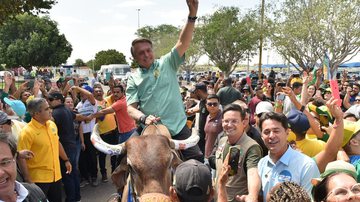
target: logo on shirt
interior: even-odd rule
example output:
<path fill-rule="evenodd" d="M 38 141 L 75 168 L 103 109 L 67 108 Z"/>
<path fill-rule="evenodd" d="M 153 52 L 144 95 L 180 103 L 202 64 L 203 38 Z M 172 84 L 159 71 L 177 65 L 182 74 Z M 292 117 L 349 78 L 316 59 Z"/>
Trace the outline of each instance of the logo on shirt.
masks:
<path fill-rule="evenodd" d="M 278 181 L 281 182 L 287 181 L 291 181 L 292 177 L 292 175 L 288 170 L 284 170 L 280 172 L 278 176 Z"/>

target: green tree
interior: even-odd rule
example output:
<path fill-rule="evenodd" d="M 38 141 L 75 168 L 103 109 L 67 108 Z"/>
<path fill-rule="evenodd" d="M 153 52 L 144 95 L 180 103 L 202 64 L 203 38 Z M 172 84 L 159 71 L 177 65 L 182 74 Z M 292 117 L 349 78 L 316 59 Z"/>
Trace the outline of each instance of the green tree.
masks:
<path fill-rule="evenodd" d="M 224 72 L 227 76 L 235 69 L 238 63 L 246 58 L 248 51 L 253 52 L 258 44 L 258 35 L 259 25 L 257 21 L 258 16 L 252 11 L 244 15 L 240 15 L 239 9 L 234 7 L 222 7 L 209 16 L 205 16 L 200 19 L 200 23 L 201 23 L 199 32 L 201 36 L 202 48 L 211 61 Z"/>
<path fill-rule="evenodd" d="M 313 68 L 318 63 L 323 61 L 324 57 L 324 53 L 328 53 L 330 60 L 330 66 L 332 74 L 338 68 L 339 64 L 351 59 L 351 56 L 357 54 L 360 49 L 360 1 L 352 1 L 334 0 L 330 1 L 316 0 L 286 0 L 279 9 L 274 12 L 275 19 L 272 27 L 272 31 L 270 36 L 272 43 L 277 49 L 280 54 L 289 62 L 294 65 L 297 63 L 301 69 Z"/>
<path fill-rule="evenodd" d="M 95 70 L 99 70 L 101 66 L 101 65 L 116 64 L 128 64 L 126 60 L 126 58 L 124 54 L 119 52 L 114 49 L 108 49 L 110 50 L 102 51 L 96 53 L 95 58 L 95 65 L 94 63 Z"/>
<path fill-rule="evenodd" d="M 5 23 L 5 21 L 6 21 L 15 17 L 15 16 L 19 14 L 26 13 L 33 14 L 46 13 L 46 10 L 48 10 L 52 8 L 52 6 L 56 4 L 58 2 L 55 0 L 25 0 L 27 1 L 21 0 L 1 0 L 0 3 L 0 25 Z"/>
<path fill-rule="evenodd" d="M 204 55 L 204 51 L 201 47 L 202 40 L 201 42 L 201 37 L 198 33 L 197 29 L 195 28 L 193 39 L 188 50 L 186 52 L 185 57 L 186 55 L 184 63 L 181 65 L 181 69 L 188 72 L 194 71 L 197 63 L 202 55 Z"/>
<path fill-rule="evenodd" d="M 135 34 L 139 37 L 148 38 L 146 39 L 152 40 L 155 57 L 157 57 L 158 58 L 167 53 L 173 48 L 177 41 L 179 35 L 180 29 L 174 26 L 165 24 L 163 24 L 156 27 L 148 26 L 143 27 L 137 30 Z"/>
<path fill-rule="evenodd" d="M 76 59 L 74 65 L 75 66 L 79 67 L 83 66 L 87 66 L 86 65 L 82 59 Z M 93 66 L 88 66 L 91 67 Z"/>
<path fill-rule="evenodd" d="M 16 19 L 8 21 L 7 23 L 0 27 L 0 64 L 7 64 L 8 68 L 19 66 L 27 67 L 34 66 L 57 66 L 65 62 L 71 54 L 72 50 L 71 44 L 66 39 L 64 35 L 59 33 L 56 22 L 49 19 L 49 17 L 38 17 L 27 14 L 17 15 Z"/>
<path fill-rule="evenodd" d="M 95 59 L 93 59 L 89 60 L 87 63 L 86 61 L 86 66 L 90 68 L 93 68 L 95 64 Z"/>
<path fill-rule="evenodd" d="M 163 55 L 167 54 L 176 44 L 181 30 L 175 26 L 163 24 L 155 27 L 150 26 L 146 26 L 141 28 L 137 30 L 136 34 L 138 37 L 142 37 L 150 39 L 153 43 L 155 57 L 159 58 Z M 198 37 L 196 33 L 196 28 L 195 30 L 194 38 L 189 48 L 186 53 L 186 57 L 184 62 L 181 67 L 184 71 L 192 71 L 199 59 L 203 53 L 201 50 L 200 43 L 201 45 L 200 37 Z M 136 63 L 133 63 L 134 66 L 137 66 Z"/>

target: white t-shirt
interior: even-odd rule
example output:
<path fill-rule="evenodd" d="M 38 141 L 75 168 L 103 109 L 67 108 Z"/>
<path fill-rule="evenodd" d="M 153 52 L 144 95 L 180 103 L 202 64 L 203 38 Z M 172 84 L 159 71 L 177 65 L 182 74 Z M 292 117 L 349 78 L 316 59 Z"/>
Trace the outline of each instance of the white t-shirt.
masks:
<path fill-rule="evenodd" d="M 76 107 L 77 110 L 81 115 L 88 116 L 92 114 L 97 112 L 97 102 L 95 102 L 95 105 L 92 105 L 89 100 L 87 100 L 84 102 L 80 101 Z M 83 129 L 83 133 L 88 133 L 92 132 L 94 125 L 95 127 L 96 119 L 92 119 L 90 122 L 86 123 L 83 120 L 81 123 Z"/>

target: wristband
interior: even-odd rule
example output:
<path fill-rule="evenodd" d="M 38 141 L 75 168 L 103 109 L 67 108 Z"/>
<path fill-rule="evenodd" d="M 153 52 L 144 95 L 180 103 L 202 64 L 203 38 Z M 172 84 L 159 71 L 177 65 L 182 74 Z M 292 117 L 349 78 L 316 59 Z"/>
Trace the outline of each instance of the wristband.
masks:
<path fill-rule="evenodd" d="M 196 19 L 199 17 L 193 16 L 195 17 L 189 16 L 188 17 L 188 22 L 196 22 Z"/>
<path fill-rule="evenodd" d="M 302 107 L 300 109 L 301 112 L 303 112 L 305 108 L 305 106 L 303 104 Z"/>
<path fill-rule="evenodd" d="M 69 159 L 63 160 L 65 163 L 68 162 L 70 162 Z"/>
<path fill-rule="evenodd" d="M 139 119 L 139 122 L 143 124 L 145 124 L 145 123 L 147 116 L 146 115 L 142 115 Z"/>

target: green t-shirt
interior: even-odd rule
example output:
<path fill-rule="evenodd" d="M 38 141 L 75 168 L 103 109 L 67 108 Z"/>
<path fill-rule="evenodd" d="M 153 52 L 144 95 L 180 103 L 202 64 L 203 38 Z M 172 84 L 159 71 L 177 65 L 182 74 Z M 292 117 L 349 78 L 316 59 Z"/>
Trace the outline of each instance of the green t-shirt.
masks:
<path fill-rule="evenodd" d="M 176 49 L 174 48 L 167 54 L 155 61 L 149 69 L 142 68 L 138 68 L 136 72 L 129 77 L 127 84 L 126 96 L 128 105 L 135 103 L 138 103 L 139 109 L 146 115 L 154 115 L 160 117 L 161 121 L 169 130 L 172 136 L 174 136 L 180 132 L 186 123 L 186 116 L 182 100 L 180 93 L 179 86 L 176 74 L 180 65 L 184 60 L 184 56 L 180 57 Z"/>

